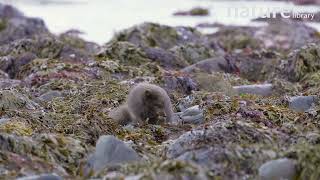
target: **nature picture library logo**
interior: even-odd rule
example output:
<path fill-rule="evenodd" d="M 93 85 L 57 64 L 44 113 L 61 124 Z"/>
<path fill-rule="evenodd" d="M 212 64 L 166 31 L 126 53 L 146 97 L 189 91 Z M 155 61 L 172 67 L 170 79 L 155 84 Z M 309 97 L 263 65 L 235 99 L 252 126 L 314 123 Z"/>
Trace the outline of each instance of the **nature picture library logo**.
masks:
<path fill-rule="evenodd" d="M 293 9 L 286 9 L 274 7 L 228 7 L 227 10 L 227 16 L 230 17 L 236 17 L 236 18 L 240 17 L 245 18 L 245 17 L 256 18 L 275 19 L 279 18 L 290 19 L 298 19 L 309 20 L 311 21 L 315 19 L 316 14 L 312 12 L 296 12 L 295 13 Z"/>

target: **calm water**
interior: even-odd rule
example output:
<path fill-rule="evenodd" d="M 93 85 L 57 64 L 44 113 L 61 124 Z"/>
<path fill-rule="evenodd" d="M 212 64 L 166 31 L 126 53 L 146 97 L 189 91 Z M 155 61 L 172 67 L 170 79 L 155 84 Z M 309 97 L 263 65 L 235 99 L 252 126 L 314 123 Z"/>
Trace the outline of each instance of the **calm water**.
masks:
<path fill-rule="evenodd" d="M 106 42 L 112 37 L 115 32 L 146 21 L 170 25 L 189 25 L 193 26 L 200 23 L 209 22 L 218 22 L 226 24 L 241 25 L 257 25 L 250 22 L 250 19 L 255 18 L 268 11 L 290 10 L 300 12 L 316 12 L 320 8 L 315 6 L 296 6 L 290 3 L 271 1 L 228 1 L 206 0 L 0 0 L 0 2 L 14 5 L 24 12 L 28 16 L 39 17 L 44 19 L 50 30 L 55 33 L 60 33 L 70 29 L 78 29 L 84 32 L 83 38 L 102 44 Z M 204 17 L 177 17 L 172 15 L 175 11 L 182 10 L 188 10 L 196 6 L 205 7 L 210 9 L 210 16 Z M 310 24 L 320 30 L 320 25 L 317 23 Z"/>

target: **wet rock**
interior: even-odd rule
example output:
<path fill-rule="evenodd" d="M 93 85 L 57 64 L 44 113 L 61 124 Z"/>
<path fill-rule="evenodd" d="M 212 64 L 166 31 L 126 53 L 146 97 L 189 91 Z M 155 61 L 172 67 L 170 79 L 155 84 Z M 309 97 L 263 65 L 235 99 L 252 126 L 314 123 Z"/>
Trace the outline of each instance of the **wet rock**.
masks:
<path fill-rule="evenodd" d="M 227 57 L 216 57 L 214 58 L 206 59 L 194 64 L 187 67 L 181 70 L 181 71 L 186 73 L 199 72 L 211 73 L 216 72 L 224 72 L 228 73 L 237 72 L 238 70 L 236 66 L 235 61 Z"/>
<path fill-rule="evenodd" d="M 62 93 L 59 91 L 51 91 L 47 92 L 41 95 L 38 99 L 41 101 L 46 102 L 50 101 L 54 98 L 58 97 L 62 97 Z"/>
<path fill-rule="evenodd" d="M 29 176 L 18 178 L 16 179 L 18 180 L 63 180 L 63 178 L 55 174 L 43 174 L 39 175 Z"/>
<path fill-rule="evenodd" d="M 198 7 L 196 7 L 188 11 L 180 11 L 173 14 L 176 16 L 205 16 L 209 15 L 209 10 L 204 8 Z"/>
<path fill-rule="evenodd" d="M 119 140 L 113 136 L 107 135 L 109 136 L 101 136 L 97 142 L 95 152 L 89 158 L 87 164 L 87 169 L 85 169 L 86 174 L 89 174 L 90 171 L 96 173 L 108 166 L 112 166 L 130 162 L 132 162 L 140 160 L 140 158 L 138 154 L 130 147 L 120 140 Z"/>
<path fill-rule="evenodd" d="M 259 170 L 259 175 L 261 179 L 262 180 L 280 180 L 284 179 L 289 180 L 294 180 L 297 175 L 297 171 L 296 162 L 293 160 L 285 158 L 281 159 L 274 160 L 267 162 L 260 167 Z"/>
<path fill-rule="evenodd" d="M 317 96 L 298 96 L 294 97 L 291 97 L 289 101 L 289 108 L 295 111 L 300 112 L 304 112 L 308 111 L 311 107 L 317 103 L 318 103 L 319 100 L 318 100 Z"/>
<path fill-rule="evenodd" d="M 271 96 L 273 93 L 273 85 L 271 84 L 256 84 L 254 85 L 249 85 L 235 86 L 233 87 L 234 89 L 239 95 L 244 94 L 249 94 L 265 96 Z"/>

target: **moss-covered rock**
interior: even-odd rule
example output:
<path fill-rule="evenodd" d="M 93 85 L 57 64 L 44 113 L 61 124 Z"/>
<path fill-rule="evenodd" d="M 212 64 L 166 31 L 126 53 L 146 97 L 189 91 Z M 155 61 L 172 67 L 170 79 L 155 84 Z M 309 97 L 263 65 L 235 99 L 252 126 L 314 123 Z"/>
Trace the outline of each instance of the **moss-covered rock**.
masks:
<path fill-rule="evenodd" d="M 286 67 L 286 71 L 288 72 L 288 78 L 293 81 L 298 81 L 305 77 L 308 73 L 313 73 L 317 72 L 320 68 L 320 45 L 318 44 L 309 44 L 301 48 L 290 54 L 288 60 L 289 58 L 288 63 Z"/>
<path fill-rule="evenodd" d="M 188 42 L 192 42 L 196 43 L 205 42 L 205 37 L 199 32 L 193 28 L 187 27 L 173 27 L 152 23 L 145 23 L 133 27 L 123 31 L 117 34 L 110 42 L 119 41 L 127 41 L 140 47 L 146 48 L 149 47 L 158 47 L 164 49 L 169 49 L 179 44 L 182 44 Z"/>
<path fill-rule="evenodd" d="M 146 57 L 146 54 L 139 48 L 135 46 L 135 45 L 128 42 L 115 42 L 115 43 L 107 45 L 104 50 L 100 53 L 99 53 L 98 57 L 104 59 L 108 60 L 112 60 L 124 65 L 131 66 L 138 66 L 146 63 L 151 61 Z"/>

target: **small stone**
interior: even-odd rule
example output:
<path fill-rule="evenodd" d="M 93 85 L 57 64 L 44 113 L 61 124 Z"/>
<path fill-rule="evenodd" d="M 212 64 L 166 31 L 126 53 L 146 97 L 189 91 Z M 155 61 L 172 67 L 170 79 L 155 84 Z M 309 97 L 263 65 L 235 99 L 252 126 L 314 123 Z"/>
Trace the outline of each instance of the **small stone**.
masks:
<path fill-rule="evenodd" d="M 85 175 L 91 174 L 89 173 L 92 172 L 96 173 L 108 166 L 115 166 L 124 163 L 132 162 L 140 160 L 139 156 L 132 148 L 128 146 L 122 141 L 113 136 L 109 135 L 104 135 L 106 136 L 101 136 L 97 142 L 95 152 L 88 159 L 86 169 L 84 169 Z"/>
<path fill-rule="evenodd" d="M 312 106 L 314 104 L 317 102 L 317 97 L 315 96 L 297 96 L 295 97 L 291 97 L 289 101 L 289 108 L 292 110 L 299 112 L 305 112 L 309 110 Z"/>
<path fill-rule="evenodd" d="M 273 85 L 271 84 L 253 84 L 255 85 L 250 85 L 234 86 L 233 89 L 236 90 L 239 95 L 242 94 L 249 94 L 265 96 L 269 96 L 273 94 Z"/>
<path fill-rule="evenodd" d="M 17 180 L 62 180 L 63 178 L 57 175 L 53 174 L 43 174 L 41 175 L 27 176 L 25 177 L 17 178 Z"/>
<path fill-rule="evenodd" d="M 274 160 L 264 163 L 259 169 L 259 176 L 261 179 L 262 180 L 292 180 L 296 177 L 297 173 L 296 166 L 296 162 L 293 160 L 285 158 L 280 159 Z"/>
<path fill-rule="evenodd" d="M 204 119 L 203 110 L 200 109 L 199 105 L 195 105 L 197 106 L 193 106 L 187 109 L 178 115 L 180 117 L 180 121 L 183 123 L 194 124 L 199 124 L 204 122 Z"/>

